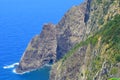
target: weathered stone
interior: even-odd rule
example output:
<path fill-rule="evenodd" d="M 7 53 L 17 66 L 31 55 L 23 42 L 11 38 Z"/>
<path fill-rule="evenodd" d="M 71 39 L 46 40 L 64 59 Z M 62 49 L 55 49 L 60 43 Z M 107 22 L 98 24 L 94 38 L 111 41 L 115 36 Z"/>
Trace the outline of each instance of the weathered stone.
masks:
<path fill-rule="evenodd" d="M 21 59 L 20 63 L 17 69 L 15 70 L 19 73 L 23 73 L 21 72 L 29 71 L 40 68 L 41 67 L 45 64 L 52 63 L 54 63 L 56 59 L 56 49 L 57 45 L 56 36 L 56 29 L 54 25 L 50 24 L 45 24 L 42 31 L 40 35 L 38 35 L 32 39 L 27 48 L 24 54 Z"/>
<path fill-rule="evenodd" d="M 112 63 L 114 62 L 114 58 L 113 57 L 111 61 L 111 55 L 110 57 L 109 53 L 115 53 L 111 51 L 113 47 L 108 47 L 112 44 L 109 45 L 102 42 L 102 35 L 96 35 L 96 31 L 97 33 L 108 21 L 113 19 L 113 18 L 116 14 L 120 14 L 120 9 L 119 5 L 120 1 L 118 0 L 85 0 L 85 2 L 78 6 L 73 6 L 63 17 L 60 22 L 56 25 L 48 24 L 44 25 L 43 30 L 40 35 L 39 35 L 32 39 L 22 58 L 21 59 L 20 64 L 16 70 L 19 73 L 39 68 L 45 64 L 52 63 L 54 63 L 52 67 L 51 73 L 50 76 L 50 80 L 106 80 L 112 76 L 113 77 L 120 77 L 120 64 L 116 62 L 117 63 Z M 81 43 L 85 45 L 80 46 L 76 46 L 79 48 L 74 48 L 75 45 Z M 64 55 L 70 51 L 76 49 L 72 53 L 65 56 Z M 113 55 L 112 57 L 115 55 L 111 54 Z M 91 39 L 94 38 L 93 40 Z"/>

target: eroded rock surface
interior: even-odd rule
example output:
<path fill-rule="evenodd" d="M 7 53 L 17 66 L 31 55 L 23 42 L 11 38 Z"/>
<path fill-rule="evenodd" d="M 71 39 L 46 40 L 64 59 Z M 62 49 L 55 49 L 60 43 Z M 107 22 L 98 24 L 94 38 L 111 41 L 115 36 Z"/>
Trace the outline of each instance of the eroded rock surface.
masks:
<path fill-rule="evenodd" d="M 38 69 L 39 68 L 45 64 L 50 63 L 54 63 L 56 59 L 56 49 L 57 45 L 56 36 L 56 29 L 54 25 L 50 24 L 45 24 L 41 33 L 41 34 L 34 37 L 29 44 L 25 52 L 24 53 L 24 54 L 21 59 L 20 63 L 17 69 L 15 70 L 19 73 L 27 71 L 30 71 L 34 69 Z"/>

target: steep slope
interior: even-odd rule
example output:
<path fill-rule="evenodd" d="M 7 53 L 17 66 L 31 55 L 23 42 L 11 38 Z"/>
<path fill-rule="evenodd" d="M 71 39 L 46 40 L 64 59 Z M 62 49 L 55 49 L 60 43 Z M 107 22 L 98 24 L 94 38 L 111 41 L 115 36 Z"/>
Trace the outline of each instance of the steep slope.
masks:
<path fill-rule="evenodd" d="M 53 69 L 51 72 L 51 80 L 106 80 L 112 77 L 120 77 L 120 41 L 120 35 L 119 37 L 120 31 L 120 15 L 116 15 L 115 18 L 104 25 L 104 27 L 99 30 L 95 35 L 82 42 L 81 42 L 78 44 L 71 50 L 67 54 L 64 58 L 60 60 L 60 61 L 53 65 Z"/>
<path fill-rule="evenodd" d="M 30 71 L 34 69 L 37 69 L 46 64 L 50 63 L 54 63 L 52 67 L 50 78 L 50 80 L 106 80 L 112 77 L 120 77 L 120 44 L 120 35 L 119 37 L 120 31 L 120 15 L 119 17 L 120 11 L 120 1 L 118 0 L 85 0 L 85 2 L 78 6 L 74 6 L 68 11 L 57 25 L 48 24 L 43 27 L 43 30 L 40 35 L 39 35 L 32 39 L 32 40 L 29 44 L 22 58 L 21 59 L 20 63 L 16 70 L 19 73 L 27 71 Z"/>
<path fill-rule="evenodd" d="M 44 65 L 44 64 L 51 63 L 55 62 L 56 58 L 56 49 L 57 45 L 56 34 L 56 29 L 54 25 L 50 24 L 45 24 L 42 31 L 40 35 L 38 35 L 32 39 L 27 48 L 21 59 L 20 63 L 16 70 L 19 74 L 20 73 L 33 70 L 36 69 L 37 69 Z"/>
<path fill-rule="evenodd" d="M 120 77 L 120 51 L 119 53 L 120 47 L 120 35 L 119 37 L 120 31 L 120 15 L 116 15 L 119 14 L 120 14 L 120 1 L 118 0 L 91 0 L 90 6 L 89 18 L 87 22 L 86 23 L 86 27 L 87 27 L 85 35 L 86 35 L 84 39 L 85 39 L 85 41 L 81 41 L 80 43 L 75 45 L 61 60 L 54 64 L 51 71 L 51 75 L 50 80 L 106 80 L 112 77 Z M 87 1 L 90 2 L 89 0 Z"/>
<path fill-rule="evenodd" d="M 43 29 L 42 33 L 36 37 L 32 39 L 32 40 L 28 46 L 28 47 L 25 52 L 22 58 L 21 59 L 20 63 L 16 70 L 19 73 L 32 70 L 35 69 L 37 69 L 41 67 L 45 64 L 52 63 L 50 62 L 55 63 L 53 62 L 57 61 L 63 57 L 75 44 L 80 42 L 80 41 L 84 40 L 85 35 L 85 31 L 86 27 L 85 22 L 86 16 L 88 12 L 86 6 L 88 5 L 86 1 L 85 3 L 80 5 L 81 6 L 73 6 L 64 16 L 58 24 L 54 26 L 54 25 L 49 24 L 44 26 Z"/>
<path fill-rule="evenodd" d="M 86 7 L 87 3 L 85 2 L 86 3 L 79 5 L 81 6 L 73 6 L 64 16 L 60 22 L 56 25 L 57 31 L 57 51 L 56 49 L 57 53 L 57 58 L 58 60 L 62 58 L 64 55 L 65 54 L 77 43 L 78 43 L 84 40 L 85 32 L 86 28 L 85 21 L 85 16 L 86 18 L 85 14 L 87 13 L 86 10 L 87 12 Z"/>

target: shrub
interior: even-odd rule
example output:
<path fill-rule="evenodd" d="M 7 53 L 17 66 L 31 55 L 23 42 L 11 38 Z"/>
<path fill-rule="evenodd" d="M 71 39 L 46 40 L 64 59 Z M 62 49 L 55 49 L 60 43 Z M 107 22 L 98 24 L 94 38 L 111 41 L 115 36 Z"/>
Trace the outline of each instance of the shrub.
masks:
<path fill-rule="evenodd" d="M 111 80 L 120 80 L 120 78 L 110 78 L 112 79 L 108 79 Z"/>
<path fill-rule="evenodd" d="M 115 60 L 118 62 L 120 62 L 120 54 L 116 54 L 118 55 L 115 55 Z"/>
<path fill-rule="evenodd" d="M 118 73 L 118 68 L 117 67 L 113 67 L 110 72 L 110 74 L 114 74 Z"/>

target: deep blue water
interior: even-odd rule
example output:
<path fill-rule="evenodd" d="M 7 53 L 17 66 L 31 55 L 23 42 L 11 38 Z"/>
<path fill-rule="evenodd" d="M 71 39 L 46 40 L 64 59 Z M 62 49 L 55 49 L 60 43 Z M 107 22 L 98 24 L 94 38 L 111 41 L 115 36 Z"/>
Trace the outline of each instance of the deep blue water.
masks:
<path fill-rule="evenodd" d="M 28 73 L 21 75 L 15 74 L 13 71 L 14 68 L 10 68 L 4 69 L 3 67 L 7 66 L 10 67 L 9 65 L 11 65 L 14 63 L 19 62 L 20 59 L 24 51 L 32 37 L 41 32 L 42 26 L 45 22 L 46 23 L 50 22 L 56 24 L 62 17 L 66 11 L 74 5 L 81 4 L 79 3 L 83 0 L 69 0 L 71 1 L 65 0 L 0 0 L 0 80 L 47 80 L 49 79 L 49 75 L 50 67 L 45 67 L 39 70 Z"/>

